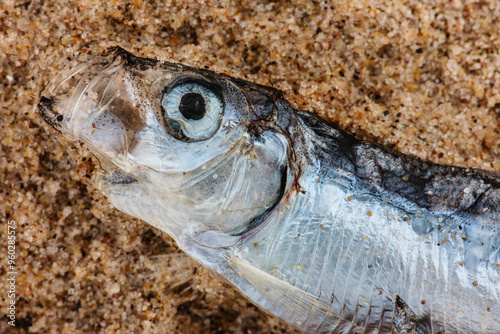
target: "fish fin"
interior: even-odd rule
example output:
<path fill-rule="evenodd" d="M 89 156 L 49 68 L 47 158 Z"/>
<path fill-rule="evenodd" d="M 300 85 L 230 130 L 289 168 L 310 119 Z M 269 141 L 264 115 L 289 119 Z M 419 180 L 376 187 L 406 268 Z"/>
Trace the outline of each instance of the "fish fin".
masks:
<path fill-rule="evenodd" d="M 327 318 L 331 318 L 336 323 L 340 320 L 346 320 L 331 310 L 329 301 L 315 296 L 294 286 L 287 282 L 273 275 L 253 266 L 253 265 L 237 256 L 229 260 L 230 265 L 240 276 L 244 278 L 257 290 L 261 293 L 272 306 L 278 310 L 284 309 L 291 313 L 295 313 L 297 319 L 304 319 L 298 321 L 293 325 L 301 325 L 304 320 L 310 322 L 314 318 L 323 322 L 328 322 Z"/>
<path fill-rule="evenodd" d="M 413 311 L 409 307 L 399 295 L 396 298 L 393 320 L 394 329 L 395 328 L 399 334 L 426 334 L 431 333 L 430 326 L 430 319 L 426 316 L 418 318 Z"/>

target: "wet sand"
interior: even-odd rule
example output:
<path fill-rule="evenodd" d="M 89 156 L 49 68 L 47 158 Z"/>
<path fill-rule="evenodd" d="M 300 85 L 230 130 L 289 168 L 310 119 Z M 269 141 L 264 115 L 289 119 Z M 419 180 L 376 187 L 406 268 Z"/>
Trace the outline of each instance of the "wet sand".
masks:
<path fill-rule="evenodd" d="M 389 1 L 285 2 L 245 1 L 241 4 L 225 1 L 198 1 L 146 2 L 141 0 L 103 3 L 90 0 L 75 2 L 0 1 L 0 104 L 2 112 L 0 138 L 0 225 L 0 292 L 0 333 L 295 333 L 292 327 L 260 311 L 228 285 L 196 264 L 179 251 L 167 235 L 113 209 L 93 185 L 97 163 L 80 145 L 62 139 L 44 123 L 35 108 L 40 90 L 79 52 L 97 53 L 117 43 L 137 55 L 179 61 L 281 89 L 294 107 L 316 113 L 359 138 L 368 139 L 428 161 L 500 171 L 500 56 L 500 3 L 496 1 Z M 4 315 L 9 302 L 7 275 L 7 223 L 10 219 L 16 222 L 16 328 L 9 326 Z"/>

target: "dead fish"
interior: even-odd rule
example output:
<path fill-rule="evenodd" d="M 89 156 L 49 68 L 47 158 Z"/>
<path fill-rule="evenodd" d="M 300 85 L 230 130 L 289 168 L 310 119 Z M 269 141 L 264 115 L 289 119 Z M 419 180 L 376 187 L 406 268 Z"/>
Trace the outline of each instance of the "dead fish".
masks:
<path fill-rule="evenodd" d="M 101 163 L 98 187 L 116 208 L 168 233 L 186 253 L 227 280 L 254 303 L 265 310 L 310 333 L 388 333 L 392 331 L 424 333 L 500 333 L 500 175 L 492 172 L 439 165 L 419 160 L 369 142 L 358 140 L 309 113 L 293 109 L 278 90 L 209 71 L 171 62 L 136 57 L 119 47 L 102 56 L 79 59 L 59 75 L 42 93 L 39 108 L 42 118 L 68 139 L 84 142 Z"/>

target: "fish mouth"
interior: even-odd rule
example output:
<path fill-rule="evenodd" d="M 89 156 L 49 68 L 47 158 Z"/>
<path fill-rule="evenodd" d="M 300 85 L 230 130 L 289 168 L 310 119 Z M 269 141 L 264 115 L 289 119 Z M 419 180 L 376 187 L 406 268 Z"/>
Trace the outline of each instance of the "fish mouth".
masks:
<path fill-rule="evenodd" d="M 126 155 L 135 136 L 145 125 L 145 117 L 140 104 L 134 101 L 140 100 L 139 91 L 134 85 L 134 74 L 129 71 L 126 65 L 131 62 L 124 50 L 115 48 L 105 54 L 98 57 L 82 54 L 69 63 L 42 92 L 38 105 L 38 109 L 41 116 L 52 128 L 72 141 L 80 141 L 86 143 L 93 154 L 102 158 L 116 160 L 120 156 Z"/>
<path fill-rule="evenodd" d="M 101 168 L 99 175 L 100 183 L 106 188 L 111 188 L 138 183 L 137 179 L 129 172 L 135 168 L 127 157 L 133 143 L 135 134 L 141 130 L 145 124 L 140 104 L 131 102 L 137 90 L 127 84 L 131 75 L 126 66 L 131 60 L 126 51 L 120 48 L 114 48 L 99 57 L 84 54 L 80 55 L 69 63 L 49 84 L 41 93 L 38 105 L 38 110 L 43 120 L 51 127 L 70 141 L 78 141 L 86 144 L 88 149 L 97 159 Z"/>
<path fill-rule="evenodd" d="M 42 96 L 38 104 L 38 108 L 41 116 L 47 124 L 48 124 L 55 130 L 60 133 L 63 133 L 62 126 L 63 128 L 64 115 L 57 113 L 55 105 L 54 99 Z M 133 184 L 139 182 L 136 178 L 130 174 L 123 171 L 116 166 L 112 167 L 106 167 L 110 171 L 103 170 L 100 177 L 100 184 L 105 183 L 112 186 L 120 186 Z M 97 158 L 100 163 L 102 169 L 103 166 L 101 160 L 97 157 Z"/>

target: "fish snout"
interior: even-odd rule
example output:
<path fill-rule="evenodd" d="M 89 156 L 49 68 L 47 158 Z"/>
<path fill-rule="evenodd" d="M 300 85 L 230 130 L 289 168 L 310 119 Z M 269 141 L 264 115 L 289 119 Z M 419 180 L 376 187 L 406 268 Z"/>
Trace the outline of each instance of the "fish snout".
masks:
<path fill-rule="evenodd" d="M 144 127 L 145 123 L 139 100 L 138 91 L 134 88 L 133 79 L 125 67 L 126 59 L 116 54 L 106 58 L 101 58 L 78 59 L 68 65 L 42 93 L 38 106 L 41 116 L 52 128 L 73 140 L 78 140 L 86 143 L 94 154 L 106 158 L 126 155 L 134 135 Z"/>

